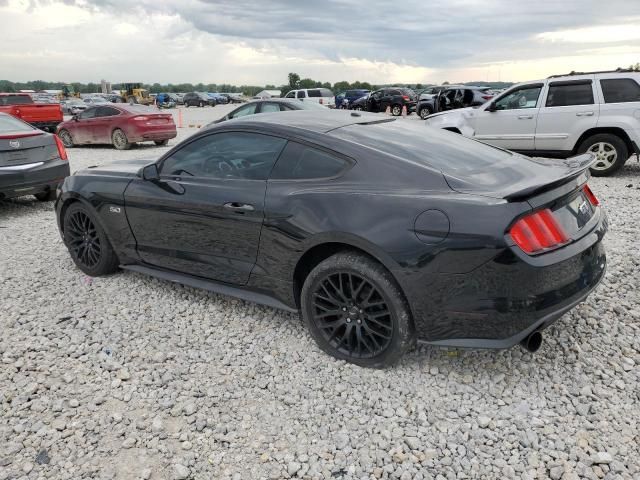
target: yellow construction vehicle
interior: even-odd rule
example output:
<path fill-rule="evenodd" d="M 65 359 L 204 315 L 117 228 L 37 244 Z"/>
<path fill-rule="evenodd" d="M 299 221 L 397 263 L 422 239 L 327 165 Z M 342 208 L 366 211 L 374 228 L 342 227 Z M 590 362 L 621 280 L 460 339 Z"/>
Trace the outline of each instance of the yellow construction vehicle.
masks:
<path fill-rule="evenodd" d="M 69 85 L 63 85 L 63 86 L 60 93 L 58 93 L 58 100 L 63 101 L 61 100 L 66 100 L 72 98 L 80 98 L 80 93 L 74 91 L 74 87 L 73 86 L 68 84 Z"/>
<path fill-rule="evenodd" d="M 123 89 L 119 92 L 123 103 L 149 105 L 153 104 L 153 99 L 149 95 L 149 91 L 143 88 L 141 83 L 123 83 L 122 85 Z"/>

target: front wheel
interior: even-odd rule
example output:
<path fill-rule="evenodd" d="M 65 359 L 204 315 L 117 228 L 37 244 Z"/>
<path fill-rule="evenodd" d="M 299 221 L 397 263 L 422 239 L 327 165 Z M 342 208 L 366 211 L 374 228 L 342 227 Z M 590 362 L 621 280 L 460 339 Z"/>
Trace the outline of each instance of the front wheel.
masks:
<path fill-rule="evenodd" d="M 105 232 L 95 219 L 93 213 L 84 205 L 80 203 L 74 203 L 67 208 L 63 220 L 63 238 L 73 260 L 79 269 L 89 276 L 99 276 L 115 272 L 118 268 L 119 261 L 107 237 Z"/>
<path fill-rule="evenodd" d="M 430 109 L 428 107 L 424 107 L 420 109 L 419 114 L 419 115 L 423 120 L 427 118 L 432 113 Z"/>
<path fill-rule="evenodd" d="M 122 130 L 116 128 L 112 134 L 112 143 L 115 148 L 119 150 L 126 150 L 130 149 L 132 144 L 128 142 L 126 135 Z"/>
<path fill-rule="evenodd" d="M 409 309 L 402 293 L 394 278 L 383 266 L 367 256 L 353 252 L 345 252 L 333 255 L 316 266 L 305 280 L 301 294 L 301 307 L 303 318 L 312 336 L 322 350 L 335 357 L 365 367 L 380 368 L 390 366 L 402 357 L 415 343 L 414 328 Z"/>
<path fill-rule="evenodd" d="M 56 191 L 54 190 L 46 190 L 48 191 L 38 193 L 34 195 L 37 200 L 41 202 L 45 202 L 54 201 L 56 200 Z"/>
<path fill-rule="evenodd" d="M 624 141 L 620 137 L 610 134 L 597 134 L 588 138 L 581 143 L 578 149 L 578 153 L 590 153 L 594 155 L 596 160 L 590 169 L 593 176 L 607 176 L 612 174 L 622 167 L 629 157 L 628 149 Z"/>

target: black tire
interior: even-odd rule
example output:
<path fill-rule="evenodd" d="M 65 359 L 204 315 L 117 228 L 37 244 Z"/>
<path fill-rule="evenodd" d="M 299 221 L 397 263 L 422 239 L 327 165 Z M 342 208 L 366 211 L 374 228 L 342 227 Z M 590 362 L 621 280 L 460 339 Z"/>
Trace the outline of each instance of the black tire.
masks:
<path fill-rule="evenodd" d="M 154 143 L 158 146 L 167 146 L 169 142 L 169 140 L 167 139 L 163 140 L 154 141 Z"/>
<path fill-rule="evenodd" d="M 363 111 L 363 107 L 360 105 L 358 105 L 354 107 L 354 110 L 359 111 Z"/>
<path fill-rule="evenodd" d="M 400 289 L 395 280 L 383 266 L 367 256 L 354 252 L 342 252 L 334 255 L 318 264 L 305 279 L 301 294 L 301 305 L 302 315 L 311 335 L 322 350 L 332 356 L 364 367 L 381 368 L 395 364 L 415 343 L 414 328 L 409 308 Z M 333 284 L 343 289 L 333 288 Z"/>
<path fill-rule="evenodd" d="M 110 274 L 118 270 L 119 261 L 104 231 L 89 208 L 81 203 L 77 202 L 69 206 L 65 212 L 63 220 L 63 239 L 75 264 L 81 271 L 90 276 L 98 276 Z"/>
<path fill-rule="evenodd" d="M 57 134 L 60 139 L 65 147 L 66 148 L 72 148 L 74 145 L 73 139 L 69 131 L 65 129 L 63 129 Z"/>
<path fill-rule="evenodd" d="M 584 140 L 578 147 L 577 153 L 581 153 L 590 152 L 596 156 L 596 161 L 590 170 L 593 176 L 608 176 L 614 173 L 622 167 L 629 158 L 629 154 L 628 149 L 624 141 L 618 136 L 611 134 L 596 134 Z"/>
<path fill-rule="evenodd" d="M 34 195 L 37 200 L 43 202 L 55 201 L 56 199 L 56 191 L 52 189 L 51 189 L 44 192 L 41 192 Z"/>
<path fill-rule="evenodd" d="M 127 150 L 131 148 L 132 144 L 128 140 L 125 133 L 120 129 L 115 129 L 112 133 L 112 144 L 116 149 L 121 150 Z"/>
<path fill-rule="evenodd" d="M 433 113 L 431 109 L 428 107 L 424 107 L 420 109 L 419 115 L 423 120 L 426 119 L 427 116 L 432 114 Z"/>
<path fill-rule="evenodd" d="M 200 108 L 204 107 L 204 104 L 201 100 L 198 105 Z"/>
<path fill-rule="evenodd" d="M 189 103 L 187 102 L 186 102 L 183 104 L 185 108 L 188 108 L 189 107 Z"/>
<path fill-rule="evenodd" d="M 394 116 L 400 116 L 402 113 L 402 107 L 400 104 L 396 104 L 391 107 L 391 114 Z"/>

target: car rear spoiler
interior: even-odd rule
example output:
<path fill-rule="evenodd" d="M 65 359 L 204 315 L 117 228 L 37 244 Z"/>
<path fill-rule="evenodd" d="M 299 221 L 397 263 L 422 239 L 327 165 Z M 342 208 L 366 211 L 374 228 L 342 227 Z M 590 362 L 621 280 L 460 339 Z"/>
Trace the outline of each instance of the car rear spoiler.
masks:
<path fill-rule="evenodd" d="M 568 183 L 584 174 L 583 184 L 589 178 L 588 169 L 596 160 L 595 156 L 589 153 L 586 153 L 565 159 L 532 158 L 531 160 L 546 164 L 552 163 L 556 166 L 564 165 L 564 169 L 558 169 L 548 182 L 529 185 L 524 188 L 510 192 L 503 197 L 510 202 L 522 200 L 554 189 L 563 184 Z"/>

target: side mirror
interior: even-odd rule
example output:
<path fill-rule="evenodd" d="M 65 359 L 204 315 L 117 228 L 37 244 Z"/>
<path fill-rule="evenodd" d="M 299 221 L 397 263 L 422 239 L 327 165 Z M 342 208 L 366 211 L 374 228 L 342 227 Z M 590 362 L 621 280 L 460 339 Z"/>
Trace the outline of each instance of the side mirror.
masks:
<path fill-rule="evenodd" d="M 153 163 L 142 168 L 142 177 L 144 180 L 151 181 L 156 181 L 160 179 L 157 164 Z"/>

